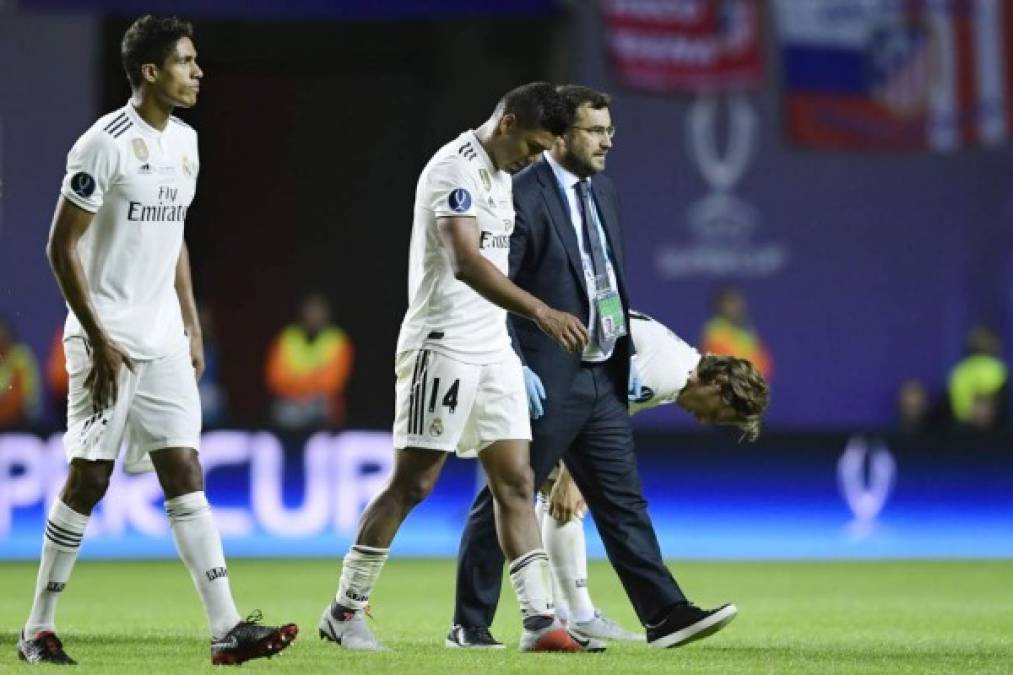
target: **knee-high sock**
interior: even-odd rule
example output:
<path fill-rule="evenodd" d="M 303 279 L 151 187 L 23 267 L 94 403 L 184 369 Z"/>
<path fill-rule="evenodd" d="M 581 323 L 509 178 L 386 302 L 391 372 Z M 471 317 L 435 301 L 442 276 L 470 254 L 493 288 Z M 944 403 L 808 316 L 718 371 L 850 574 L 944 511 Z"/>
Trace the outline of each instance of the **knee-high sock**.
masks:
<path fill-rule="evenodd" d="M 555 610 L 558 617 L 564 620 L 568 620 L 570 616 L 569 604 L 560 586 L 558 578 L 552 563 L 552 555 L 550 549 L 550 545 L 546 540 L 546 519 L 552 519 L 548 509 L 548 499 L 539 493 L 536 500 L 535 511 L 540 530 L 543 546 L 549 555 L 552 572 L 552 584 Z"/>
<path fill-rule="evenodd" d="M 389 554 L 389 548 L 378 548 L 361 545 L 352 545 L 344 558 L 338 590 L 334 599 L 338 605 L 356 611 L 361 610 L 367 607 L 370 596 Z"/>
<path fill-rule="evenodd" d="M 554 579 L 558 588 L 557 601 L 566 605 L 569 620 L 575 622 L 587 621 L 593 618 L 595 609 L 587 587 L 587 568 L 586 545 L 582 517 L 575 517 L 565 524 L 561 524 L 550 515 L 546 506 L 540 522 L 543 544 L 549 556 Z"/>
<path fill-rule="evenodd" d="M 210 507 L 203 491 L 198 491 L 165 500 L 165 507 L 179 554 L 190 573 L 205 609 L 212 635 L 216 638 L 224 637 L 240 620 L 231 592 L 220 536 L 213 519 Z"/>
<path fill-rule="evenodd" d="M 58 599 L 70 577 L 89 518 L 71 509 L 58 498 L 52 505 L 47 520 L 33 604 L 30 615 L 24 629 L 25 635 L 30 638 L 41 630 L 55 631 L 55 615 Z"/>
<path fill-rule="evenodd" d="M 509 565 L 510 578 L 522 613 L 522 618 L 527 628 L 537 628 L 537 624 L 554 616 L 551 575 L 548 557 L 544 549 L 539 548 L 530 551 L 511 561 Z"/>

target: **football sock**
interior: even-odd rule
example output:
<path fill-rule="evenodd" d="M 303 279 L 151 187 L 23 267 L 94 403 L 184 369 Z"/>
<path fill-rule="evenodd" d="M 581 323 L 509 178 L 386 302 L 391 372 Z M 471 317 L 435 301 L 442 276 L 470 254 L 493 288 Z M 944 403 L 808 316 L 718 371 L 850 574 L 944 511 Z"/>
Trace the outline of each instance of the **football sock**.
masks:
<path fill-rule="evenodd" d="M 372 591 L 389 554 L 389 548 L 379 548 L 360 545 L 352 545 L 344 557 L 339 585 L 335 600 L 338 606 L 355 612 L 366 608 Z"/>
<path fill-rule="evenodd" d="M 55 614 L 58 600 L 71 574 L 89 518 L 69 508 L 60 499 L 56 499 L 51 507 L 46 525 L 41 557 L 32 609 L 24 629 L 25 636 L 30 638 L 40 631 L 47 630 L 55 632 Z"/>
<path fill-rule="evenodd" d="M 544 549 L 539 548 L 528 552 L 510 562 L 509 570 L 511 582 L 519 603 L 525 628 L 536 630 L 552 622 L 554 615 L 551 591 L 551 573 L 548 557 Z"/>
<path fill-rule="evenodd" d="M 240 620 L 232 595 L 220 537 L 204 492 L 198 491 L 165 500 L 165 506 L 177 549 L 194 582 L 206 612 L 212 635 L 217 639 L 224 637 Z"/>
<path fill-rule="evenodd" d="M 550 566 L 552 570 L 552 584 L 555 613 L 560 619 L 568 620 L 570 615 L 569 605 L 559 583 L 553 560 L 552 545 L 549 540 L 548 524 L 546 520 L 554 520 L 548 510 L 548 499 L 539 493 L 537 497 L 535 506 L 536 518 L 540 528 L 542 541 L 550 559 Z"/>
<path fill-rule="evenodd" d="M 568 523 L 562 524 L 550 515 L 547 506 L 541 522 L 542 540 L 550 560 L 554 580 L 556 584 L 558 602 L 566 605 L 568 621 L 582 622 L 594 619 L 595 609 L 587 587 L 587 578 L 588 574 L 585 537 L 582 516 L 575 516 Z"/>

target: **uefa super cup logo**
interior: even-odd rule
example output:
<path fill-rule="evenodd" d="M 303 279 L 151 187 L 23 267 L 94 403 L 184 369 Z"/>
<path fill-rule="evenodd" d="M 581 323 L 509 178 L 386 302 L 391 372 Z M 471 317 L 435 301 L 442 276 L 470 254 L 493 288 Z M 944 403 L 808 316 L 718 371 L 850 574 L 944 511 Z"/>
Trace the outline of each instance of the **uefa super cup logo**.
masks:
<path fill-rule="evenodd" d="M 894 457 L 882 440 L 873 439 L 867 440 L 861 436 L 854 436 L 849 440 L 843 453 L 839 459 L 837 469 L 839 489 L 852 514 L 852 519 L 847 526 L 848 533 L 855 538 L 865 538 L 875 530 L 879 516 L 892 493 L 897 473 L 897 465 Z"/>
<path fill-rule="evenodd" d="M 684 125 L 684 145 L 688 159 L 707 186 L 707 193 L 693 201 L 685 211 L 681 228 L 685 233 L 683 241 L 659 248 L 656 264 L 660 275 L 669 278 L 700 277 L 718 278 L 733 277 L 768 277 L 778 273 L 786 266 L 789 256 L 787 246 L 779 241 L 757 242 L 762 216 L 758 208 L 735 192 L 756 157 L 760 138 L 760 122 L 748 96 L 737 94 L 704 94 L 697 97 L 687 110 Z"/>

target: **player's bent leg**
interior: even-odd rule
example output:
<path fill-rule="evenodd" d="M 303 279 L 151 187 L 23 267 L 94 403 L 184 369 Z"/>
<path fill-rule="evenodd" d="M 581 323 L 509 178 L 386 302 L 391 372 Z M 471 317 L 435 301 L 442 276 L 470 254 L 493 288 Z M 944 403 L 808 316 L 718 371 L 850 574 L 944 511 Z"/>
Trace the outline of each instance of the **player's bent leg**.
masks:
<path fill-rule="evenodd" d="M 206 612 L 212 636 L 211 645 L 212 663 L 218 665 L 237 664 L 256 658 L 272 656 L 287 647 L 296 637 L 298 630 L 294 623 L 281 626 L 261 626 L 259 610 L 242 620 L 233 600 L 221 540 L 203 489 L 203 477 L 196 450 L 190 448 L 168 448 L 150 452 L 151 459 L 166 496 L 165 506 L 178 551 L 193 580 Z"/>
<path fill-rule="evenodd" d="M 396 450 L 394 469 L 384 489 L 369 503 L 362 516 L 355 542 L 344 557 L 339 585 L 335 598 L 323 611 L 318 628 L 321 639 L 326 639 L 346 649 L 360 651 L 381 651 L 385 649 L 373 634 L 365 620 L 369 598 L 388 556 L 390 545 L 400 526 L 412 509 L 429 495 L 446 460 L 446 451 L 418 448 Z"/>
<path fill-rule="evenodd" d="M 71 461 L 63 489 L 48 513 L 33 603 L 28 619 L 19 636 L 18 645 L 19 659 L 32 663 L 75 664 L 74 660 L 66 654 L 56 633 L 55 614 L 59 597 L 69 580 L 91 512 L 105 494 L 113 468 L 113 462 L 104 460 L 93 461 L 76 458 Z"/>
<path fill-rule="evenodd" d="M 575 514 L 566 522 L 562 522 L 553 517 L 548 508 L 549 497 L 554 483 L 551 479 L 541 487 L 536 508 L 539 515 L 542 539 L 550 560 L 557 613 L 570 627 L 583 635 L 601 640 L 644 641 L 644 634 L 626 630 L 595 607 L 589 592 L 586 540 L 584 531 L 583 516 Z M 565 608 L 565 618 L 559 607 Z"/>
<path fill-rule="evenodd" d="M 510 578 L 521 609 L 524 629 L 520 641 L 520 650 L 533 652 L 552 651 L 565 652 L 602 651 L 605 644 L 590 641 L 570 634 L 554 613 L 551 586 L 551 573 L 548 557 L 542 546 L 533 506 L 533 472 L 530 466 L 528 440 L 509 439 L 497 441 L 484 448 L 479 455 L 488 478 L 488 483 L 493 496 L 498 538 L 509 563 Z"/>

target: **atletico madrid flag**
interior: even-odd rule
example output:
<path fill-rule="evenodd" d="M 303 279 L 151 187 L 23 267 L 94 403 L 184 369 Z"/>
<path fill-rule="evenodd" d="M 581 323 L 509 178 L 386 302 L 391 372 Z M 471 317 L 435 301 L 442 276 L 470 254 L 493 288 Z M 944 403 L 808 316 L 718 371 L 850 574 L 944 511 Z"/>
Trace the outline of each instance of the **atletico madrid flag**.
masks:
<path fill-rule="evenodd" d="M 869 2 L 865 0 L 777 0 L 777 20 L 783 59 L 786 121 L 790 138 L 803 145 L 825 148 L 946 151 L 973 145 L 991 146 L 1004 143 L 1010 134 L 1013 109 L 1008 102 L 1013 89 L 1013 64 L 1010 59 L 1013 42 L 1013 3 L 1002 0 L 897 0 L 889 2 Z"/>

